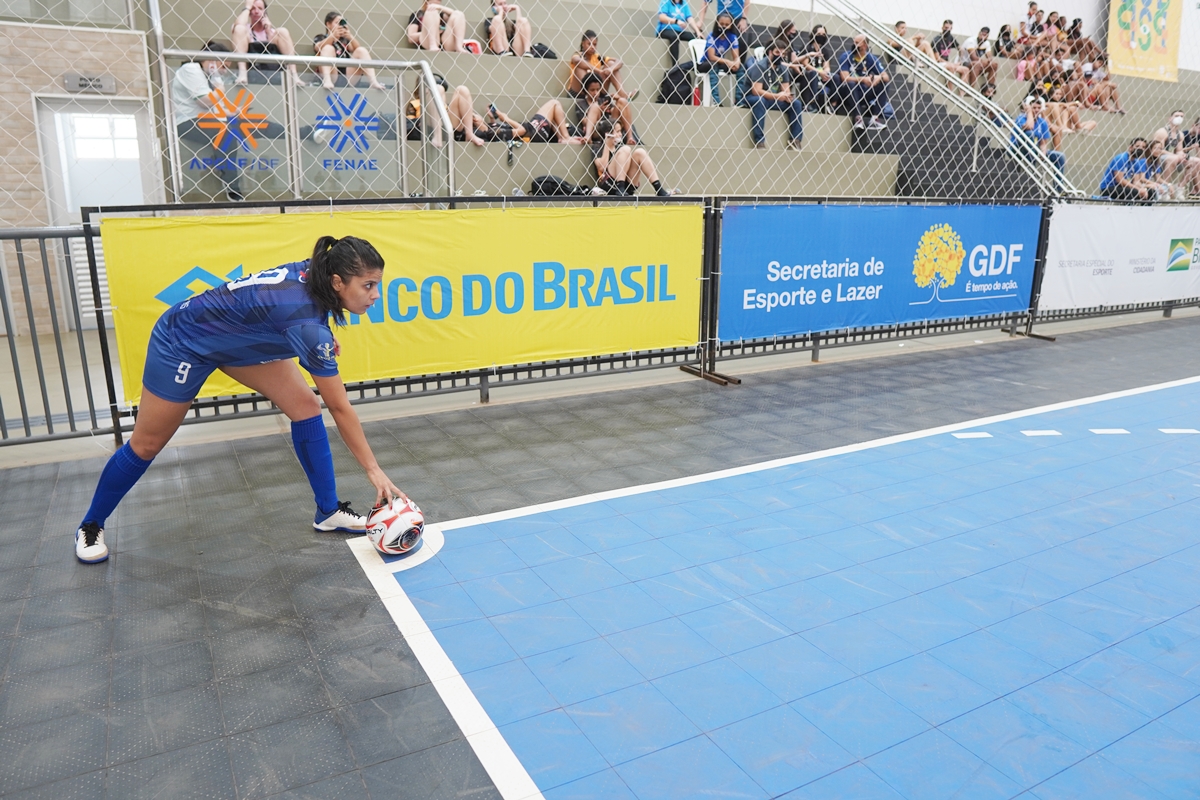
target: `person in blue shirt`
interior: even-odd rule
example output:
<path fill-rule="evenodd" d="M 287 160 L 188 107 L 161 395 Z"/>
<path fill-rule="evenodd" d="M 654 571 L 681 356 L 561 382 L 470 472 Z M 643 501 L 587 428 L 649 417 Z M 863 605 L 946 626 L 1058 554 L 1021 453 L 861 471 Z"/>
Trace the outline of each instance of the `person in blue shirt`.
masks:
<path fill-rule="evenodd" d="M 727 12 L 719 12 L 713 30 L 707 37 L 704 57 L 698 66 L 698 70 L 703 73 L 708 73 L 713 105 L 720 105 L 719 76 L 723 74 L 736 73 L 741 69 L 739 54 L 739 42 L 732 15 Z"/>
<path fill-rule="evenodd" d="M 656 36 L 669 42 L 669 48 L 673 63 L 679 63 L 679 41 L 687 42 L 703 35 L 701 25 L 693 16 L 687 0 L 662 0 L 657 17 Z"/>
<path fill-rule="evenodd" d="M 1154 190 L 1144 184 L 1146 169 L 1147 140 L 1141 136 L 1132 140 L 1127 151 L 1116 154 L 1108 163 L 1099 185 L 1099 193 L 1103 196 L 1114 200 L 1130 202 L 1148 202 L 1154 200 Z"/>
<path fill-rule="evenodd" d="M 804 105 L 797 93 L 793 93 L 791 86 L 792 73 L 783 56 L 784 44 L 777 39 L 769 47 L 766 59 L 756 61 L 747 71 L 747 80 L 751 83 L 747 97 L 752 115 L 752 140 L 755 148 L 765 148 L 765 120 L 767 110 L 783 111 L 788 118 L 790 137 L 788 148 L 800 150 L 803 135 L 802 114 Z"/>
<path fill-rule="evenodd" d="M 843 105 L 849 109 L 854 119 L 853 126 L 857 129 L 881 129 L 886 127 L 886 118 L 891 115 L 886 86 L 891 80 L 881 58 L 869 52 L 867 37 L 860 33 L 853 38 L 854 49 L 843 53 L 839 60 L 839 89 Z M 869 123 L 863 121 L 869 116 Z"/>
<path fill-rule="evenodd" d="M 1023 102 L 1023 111 L 1015 120 L 1016 126 L 1041 150 L 1061 173 L 1065 167 L 1065 155 L 1059 151 L 1050 149 L 1050 143 L 1052 135 L 1049 124 L 1042 115 L 1045 107 L 1045 98 L 1029 95 Z M 1014 133 L 1010 140 L 1016 142 L 1016 134 Z"/>
<path fill-rule="evenodd" d="M 291 420 L 292 442 L 315 495 L 317 510 L 312 527 L 319 531 L 365 532 L 365 518 L 338 498 L 331 450 L 318 402 L 292 358 L 309 372 L 346 445 L 364 469 L 378 499 L 405 497 L 378 465 L 337 370 L 338 345 L 329 326 L 329 317 L 344 325 L 346 312 L 363 315 L 379 298 L 384 262 L 377 250 L 365 239 L 324 237 L 318 239 L 311 258 L 240 278 L 174 305 L 161 316 L 151 334 L 143 377 L 143 391 L 132 435 L 104 466 L 89 508 L 75 534 L 75 553 L 80 562 L 97 564 L 110 556 L 103 536 L 106 520 L 178 429 L 208 376 L 217 369 L 270 400 Z"/>

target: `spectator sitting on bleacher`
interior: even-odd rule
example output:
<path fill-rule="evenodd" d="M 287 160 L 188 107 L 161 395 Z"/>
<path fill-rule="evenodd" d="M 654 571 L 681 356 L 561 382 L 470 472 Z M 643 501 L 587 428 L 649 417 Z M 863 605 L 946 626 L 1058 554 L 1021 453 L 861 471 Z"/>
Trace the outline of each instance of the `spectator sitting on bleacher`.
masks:
<path fill-rule="evenodd" d="M 989 55 L 988 48 L 990 29 L 986 26 L 981 28 L 976 37 L 968 40 L 963 44 L 962 49 L 968 59 L 968 83 L 973 86 L 982 75 L 985 82 L 994 82 L 998 67 L 997 62 Z"/>
<path fill-rule="evenodd" d="M 719 77 L 723 74 L 736 73 L 742 68 L 738 50 L 738 40 L 731 13 L 720 11 L 717 15 L 712 32 L 708 36 L 705 43 L 705 53 L 697 68 L 699 72 L 708 74 L 713 105 L 720 105 Z"/>
<path fill-rule="evenodd" d="M 514 138 L 522 139 L 530 143 L 582 144 L 586 141 L 580 137 L 570 136 L 565 113 L 559 100 L 551 99 L 542 105 L 528 122 L 520 123 L 496 109 L 494 105 L 489 106 L 489 120 L 502 122 L 512 127 Z"/>
<path fill-rule="evenodd" d="M 990 119 L 993 123 L 999 127 L 1006 127 L 1009 117 L 1001 111 L 994 111 L 986 106 L 981 107 L 982 113 Z M 993 83 L 986 83 L 980 89 L 981 95 L 986 99 L 995 103 L 996 85 Z"/>
<path fill-rule="evenodd" d="M 1151 144 L 1160 143 L 1163 147 L 1161 154 L 1162 168 L 1167 181 L 1174 182 L 1179 173 L 1183 173 L 1182 187 L 1195 183 L 1197 170 L 1200 169 L 1200 159 L 1194 159 L 1185 149 L 1184 113 L 1182 109 L 1177 109 L 1171 113 L 1165 125 L 1153 134 Z"/>
<path fill-rule="evenodd" d="M 627 144 L 619 122 L 604 119 L 600 121 L 593 132 L 590 140 L 594 157 L 593 164 L 597 173 L 597 188 L 610 195 L 629 196 L 636 194 L 643 176 L 650 182 L 657 196 L 668 197 L 675 193 L 664 188 L 647 151 L 642 147 Z"/>
<path fill-rule="evenodd" d="M 287 28 L 275 28 L 267 17 L 265 0 L 245 0 L 244 8 L 236 18 L 232 33 L 233 51 L 239 53 L 269 54 L 290 56 L 295 54 L 294 42 Z M 236 84 L 246 84 L 248 80 L 248 62 L 239 62 Z M 289 64 L 288 69 L 294 77 L 296 73 L 295 65 Z M 275 67 L 267 67 L 273 71 Z"/>
<path fill-rule="evenodd" d="M 367 49 L 355 40 L 344 17 L 335 10 L 325 16 L 325 32 L 314 36 L 314 50 L 317 56 L 329 58 L 369 60 L 371 57 Z M 344 73 L 348 82 L 354 82 L 361 74 L 367 78 L 370 88 L 382 90 L 387 88 L 377 80 L 375 70 L 369 67 L 364 68 L 350 65 L 337 70 Z M 322 65 L 319 69 L 322 79 L 322 87 L 328 90 L 334 90 L 333 67 Z"/>
<path fill-rule="evenodd" d="M 1163 142 L 1155 139 L 1150 142 L 1143 185 L 1154 192 L 1157 200 L 1174 199 L 1177 187 L 1173 184 L 1164 156 L 1166 155 Z"/>
<path fill-rule="evenodd" d="M 231 136 L 224 137 L 221 147 L 215 146 L 213 132 L 200 127 L 199 115 L 215 110 L 211 92 L 224 87 L 223 74 L 226 70 L 226 63 L 219 56 L 210 60 L 186 62 L 176 69 L 171 83 L 171 95 L 177 133 L 180 139 L 205 149 L 211 148 L 211 169 L 224 185 L 227 199 L 240 202 L 243 198 L 239 180 L 239 172 L 236 162 L 239 140 Z M 278 123 L 267 120 L 253 135 L 268 139 L 284 138 L 285 128 Z M 209 41 L 201 49 L 216 54 L 231 53 L 231 48 L 223 42 Z"/>
<path fill-rule="evenodd" d="M 590 75 L 584 89 L 589 102 L 581 121 L 584 139 L 590 141 L 596 125 L 603 119 L 608 119 L 614 123 L 620 123 L 628 144 L 639 144 L 633 124 L 630 104 L 614 99 L 606 93 L 599 91 L 599 83 L 596 77 Z"/>
<path fill-rule="evenodd" d="M 1024 58 L 1020 59 L 1015 68 L 1015 76 L 1018 81 L 1031 80 L 1036 80 L 1047 73 L 1051 65 L 1050 49 L 1046 46 L 1032 46 L 1027 49 Z"/>
<path fill-rule="evenodd" d="M 656 19 L 656 36 L 669 42 L 669 49 L 673 64 L 679 62 L 679 41 L 687 42 L 704 35 L 700 25 L 694 17 L 686 0 L 662 0 Z"/>
<path fill-rule="evenodd" d="M 881 129 L 886 127 L 886 117 L 890 115 L 886 84 L 891 80 L 881 59 L 870 52 L 866 34 L 859 33 L 853 37 L 853 50 L 842 53 L 839 64 L 840 89 L 842 96 L 842 107 L 849 110 L 852 115 L 854 129 Z"/>
<path fill-rule="evenodd" d="M 1043 98 L 1030 95 L 1024 99 L 1022 113 L 1016 118 L 1015 123 L 1019 130 L 1032 141 L 1037 148 L 1041 150 L 1060 172 L 1065 169 L 1065 155 L 1059 151 L 1050 148 L 1052 133 L 1048 123 L 1042 116 L 1045 106 L 1045 102 Z M 1013 133 L 1011 140 L 1015 144 L 1017 133 Z"/>
<path fill-rule="evenodd" d="M 922 33 L 918 32 L 909 41 L 912 46 L 923 53 L 935 62 L 940 60 L 937 55 Z M 894 30 L 900 39 L 904 39 L 907 34 L 907 26 L 905 21 L 902 20 L 895 23 Z M 891 47 L 899 53 L 903 53 L 903 49 L 898 42 L 893 42 Z"/>
<path fill-rule="evenodd" d="M 967 81 L 970 71 L 970 67 L 962 63 L 962 54 L 956 38 L 952 34 L 952 21 L 948 19 L 943 22 L 941 34 L 934 38 L 929 44 L 935 58 L 943 69 L 955 75 L 962 81 Z M 952 83 L 948 82 L 947 85 L 954 88 Z"/>
<path fill-rule="evenodd" d="M 1052 134 L 1052 150 L 1059 150 L 1063 134 L 1079 133 L 1088 134 L 1098 125 L 1094 120 L 1081 120 L 1079 113 L 1079 102 L 1065 101 L 1065 88 L 1061 83 L 1052 87 L 1044 110 L 1046 121 L 1050 126 Z"/>
<path fill-rule="evenodd" d="M 1103 54 L 1103 50 L 1091 39 L 1082 34 L 1082 18 L 1075 18 L 1066 32 L 1066 40 L 1077 59 L 1082 62 L 1088 62 Z"/>
<path fill-rule="evenodd" d="M 1147 141 L 1141 136 L 1132 140 L 1128 150 L 1115 155 L 1108 164 L 1099 185 L 1099 191 L 1102 196 L 1121 201 L 1152 201 L 1154 197 L 1153 190 L 1144 185 L 1146 166 Z"/>
<path fill-rule="evenodd" d="M 790 138 L 787 146 L 799 151 L 803 136 L 802 115 L 803 105 L 800 99 L 791 89 L 791 70 L 784 60 L 783 51 L 785 46 L 783 42 L 775 41 L 768 47 L 767 58 L 757 62 L 747 71 L 750 89 L 747 97 L 752 115 L 752 141 L 755 148 L 765 148 L 765 126 L 766 112 L 770 110 L 783 111 L 788 118 Z"/>
<path fill-rule="evenodd" d="M 825 50 L 813 39 L 809 39 L 807 52 L 800 54 L 797 60 L 797 64 L 792 67 L 794 72 L 798 67 L 800 73 L 797 77 L 797 82 L 801 88 L 801 99 L 805 105 L 805 111 L 823 112 L 828 106 L 833 83 L 833 76 L 830 60 L 826 57 Z"/>
<path fill-rule="evenodd" d="M 997 58 L 1016 58 L 1019 51 L 1019 47 L 1012 35 L 1011 25 L 1006 24 L 1001 26 L 996 39 L 993 44 L 992 49 L 993 56 Z"/>
<path fill-rule="evenodd" d="M 1043 29 L 1038 39 L 1039 43 L 1050 45 L 1054 45 L 1065 39 L 1065 31 L 1063 31 L 1061 18 L 1058 11 L 1051 11 L 1046 17 Z"/>
<path fill-rule="evenodd" d="M 1027 15 L 1023 20 L 1019 22 L 1017 40 L 1019 44 L 1030 44 L 1041 32 L 1041 18 L 1039 15 L 1038 3 L 1031 0 L 1028 4 Z"/>
<path fill-rule="evenodd" d="M 1110 77 L 1107 68 L 1107 56 L 1101 55 L 1093 61 L 1090 72 L 1085 64 L 1084 68 L 1084 74 L 1089 86 L 1089 92 L 1085 103 L 1085 107 L 1125 115 L 1125 111 L 1121 106 L 1119 96 L 1119 90 Z"/>
<path fill-rule="evenodd" d="M 465 39 L 466 21 L 463 12 L 452 10 L 430 0 L 423 0 L 421 7 L 411 15 L 405 32 L 410 43 L 419 48 L 431 51 L 464 52 L 463 43 Z"/>
<path fill-rule="evenodd" d="M 602 89 L 620 100 L 634 100 L 638 92 L 626 93 L 623 87 L 620 73 L 624 63 L 618 58 L 599 55 L 597 49 L 597 33 L 592 30 L 586 30 L 582 36 L 579 50 L 570 58 L 571 72 L 568 84 L 568 92 L 577 99 L 583 97 L 585 79 L 590 75 L 595 75 L 602 80 Z"/>
<path fill-rule="evenodd" d="M 519 57 L 525 56 L 529 51 L 532 40 L 531 22 L 523 16 L 518 5 L 501 0 L 495 0 L 489 10 L 489 18 L 486 23 L 489 48 L 492 53 L 498 55 L 510 54 Z"/>

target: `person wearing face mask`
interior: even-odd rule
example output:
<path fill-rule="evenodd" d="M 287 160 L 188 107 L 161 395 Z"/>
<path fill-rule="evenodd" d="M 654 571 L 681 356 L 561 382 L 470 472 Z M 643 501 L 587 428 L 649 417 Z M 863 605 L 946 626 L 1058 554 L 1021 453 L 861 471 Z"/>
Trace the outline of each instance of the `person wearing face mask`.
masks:
<path fill-rule="evenodd" d="M 738 39 L 732 15 L 727 12 L 719 12 L 713 29 L 706 39 L 704 56 L 697 66 L 699 72 L 708 74 L 713 104 L 719 106 L 721 102 L 719 87 L 719 78 L 721 74 L 737 73 L 741 68 L 738 46 Z"/>
<path fill-rule="evenodd" d="M 1188 169 L 1189 157 L 1184 148 L 1184 112 L 1180 109 L 1172 112 L 1165 126 L 1157 130 L 1152 137 L 1153 141 L 1161 144 L 1163 149 L 1160 160 L 1165 178 L 1169 181 L 1174 179 L 1176 173 Z"/>
<path fill-rule="evenodd" d="M 1128 150 L 1115 155 L 1108 164 L 1099 185 L 1099 194 L 1114 200 L 1130 202 L 1148 202 L 1154 200 L 1154 192 L 1143 184 L 1146 171 L 1146 156 L 1148 149 L 1146 138 L 1136 137 L 1131 142 Z"/>
<path fill-rule="evenodd" d="M 770 110 L 783 111 L 788 119 L 790 135 L 788 147 L 799 151 L 803 137 L 802 116 L 803 107 L 799 96 L 793 92 L 791 71 L 783 57 L 784 43 L 776 40 L 768 47 L 768 58 L 757 62 L 747 71 L 750 88 L 748 96 L 752 118 L 752 140 L 755 148 L 765 148 L 765 126 L 766 112 Z"/>
<path fill-rule="evenodd" d="M 866 129 L 876 130 L 886 128 L 886 119 L 890 112 L 886 89 L 890 76 L 880 58 L 869 52 L 867 37 L 861 33 L 854 36 L 852 50 L 842 54 L 839 65 L 839 85 L 842 107 L 848 109 L 854 120 L 853 125 L 856 130 Z M 869 122 L 864 121 L 869 115 Z"/>

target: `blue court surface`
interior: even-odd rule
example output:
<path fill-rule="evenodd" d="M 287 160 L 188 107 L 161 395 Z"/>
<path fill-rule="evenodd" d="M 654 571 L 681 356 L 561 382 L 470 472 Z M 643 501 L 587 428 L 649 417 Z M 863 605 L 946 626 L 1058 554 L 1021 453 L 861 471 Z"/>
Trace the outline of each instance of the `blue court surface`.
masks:
<path fill-rule="evenodd" d="M 504 795 L 555 798 L 1008 798 L 1184 798 L 1200 793 L 1200 385 L 1185 383 L 850 447 L 785 462 L 444 525 L 445 543 L 433 557 L 402 571 L 361 548 L 403 591 L 381 592 L 392 612 Z"/>

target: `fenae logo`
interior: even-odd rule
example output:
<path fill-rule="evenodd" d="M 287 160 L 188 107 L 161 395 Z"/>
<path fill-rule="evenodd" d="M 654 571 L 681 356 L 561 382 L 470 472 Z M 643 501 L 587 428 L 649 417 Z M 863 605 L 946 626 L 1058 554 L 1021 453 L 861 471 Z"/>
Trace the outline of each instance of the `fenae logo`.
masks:
<path fill-rule="evenodd" d="M 1187 271 L 1193 263 L 1200 263 L 1200 248 L 1195 247 L 1195 238 L 1187 239 L 1170 239 L 1169 252 L 1167 263 L 1167 271 Z"/>
<path fill-rule="evenodd" d="M 325 96 L 330 113 L 317 116 L 315 130 L 318 135 L 328 136 L 327 146 L 335 153 L 341 155 L 351 146 L 355 153 L 366 154 L 371 147 L 366 132 L 376 132 L 379 128 L 379 117 L 369 110 L 366 97 L 356 92 L 347 104 L 337 92 Z M 378 169 L 375 159 L 363 158 L 327 158 L 322 161 L 323 168 L 336 171 L 355 170 L 374 171 Z"/>

